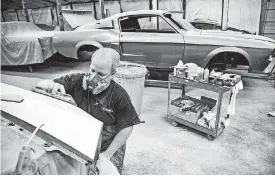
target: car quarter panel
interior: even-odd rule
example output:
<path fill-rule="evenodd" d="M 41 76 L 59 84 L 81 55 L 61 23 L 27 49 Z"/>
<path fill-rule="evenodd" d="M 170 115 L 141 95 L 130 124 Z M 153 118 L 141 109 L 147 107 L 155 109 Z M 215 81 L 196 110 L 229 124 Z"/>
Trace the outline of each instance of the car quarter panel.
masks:
<path fill-rule="evenodd" d="M 271 53 L 275 47 L 275 44 L 267 41 L 251 39 L 252 38 L 246 38 L 238 36 L 226 35 L 209 35 L 201 34 L 196 31 L 187 31 L 183 33 L 185 41 L 185 45 L 184 62 L 192 62 L 196 63 L 201 66 L 205 66 L 211 59 L 211 58 L 215 56 L 212 51 L 220 51 L 214 53 L 217 54 L 221 52 L 234 52 L 242 54 L 248 61 L 251 65 L 249 66 L 254 69 L 261 70 L 268 65 L 268 58 Z M 247 55 L 243 54 L 247 52 Z"/>
<path fill-rule="evenodd" d="M 97 42 L 104 47 L 114 47 L 118 45 L 119 40 L 118 33 L 112 30 L 91 29 L 93 30 L 73 31 L 61 32 L 55 33 L 53 41 L 54 45 L 58 52 L 62 54 L 67 57 L 76 58 L 75 48 L 80 46 L 81 44 L 86 45 L 84 44 L 90 45 L 92 41 Z"/>

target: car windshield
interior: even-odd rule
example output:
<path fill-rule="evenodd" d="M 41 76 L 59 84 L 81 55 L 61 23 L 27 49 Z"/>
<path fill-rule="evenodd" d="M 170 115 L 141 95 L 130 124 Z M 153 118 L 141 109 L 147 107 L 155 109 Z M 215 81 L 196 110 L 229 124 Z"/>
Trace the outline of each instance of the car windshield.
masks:
<path fill-rule="evenodd" d="M 176 18 L 175 20 L 172 16 L 172 14 L 168 13 L 164 14 L 164 16 L 171 22 L 177 26 L 181 29 L 189 30 L 192 29 L 196 29 L 192 24 L 188 22 L 184 19 Z"/>

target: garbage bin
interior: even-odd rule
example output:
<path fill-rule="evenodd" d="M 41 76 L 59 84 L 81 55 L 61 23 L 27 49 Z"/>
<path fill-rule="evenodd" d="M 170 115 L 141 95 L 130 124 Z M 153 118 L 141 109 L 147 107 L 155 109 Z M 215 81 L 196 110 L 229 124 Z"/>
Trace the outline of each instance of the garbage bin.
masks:
<path fill-rule="evenodd" d="M 133 105 L 138 115 L 140 115 L 142 106 L 143 93 L 145 80 L 145 77 L 148 72 L 145 66 L 139 64 L 121 61 L 117 69 L 117 71 L 114 78 L 114 81 L 119 84 L 126 90 L 129 95 Z"/>

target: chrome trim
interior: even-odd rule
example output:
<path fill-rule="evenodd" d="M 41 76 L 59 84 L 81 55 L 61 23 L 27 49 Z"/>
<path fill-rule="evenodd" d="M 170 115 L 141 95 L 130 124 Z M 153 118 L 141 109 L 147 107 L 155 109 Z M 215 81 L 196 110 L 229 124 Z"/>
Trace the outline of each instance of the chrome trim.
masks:
<path fill-rule="evenodd" d="M 144 57 L 146 55 L 142 55 L 130 54 L 125 53 L 121 55 L 126 56 L 131 56 Z"/>

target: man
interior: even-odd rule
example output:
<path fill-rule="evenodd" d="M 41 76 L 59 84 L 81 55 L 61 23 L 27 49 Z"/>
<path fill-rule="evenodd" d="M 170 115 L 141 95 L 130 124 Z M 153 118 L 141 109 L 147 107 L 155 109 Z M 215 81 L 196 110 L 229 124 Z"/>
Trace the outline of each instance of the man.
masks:
<path fill-rule="evenodd" d="M 49 92 L 55 93 L 58 91 L 70 94 L 74 99 L 78 107 L 82 109 L 104 123 L 101 150 L 98 162 L 98 167 L 100 168 L 105 167 L 100 164 L 110 160 L 116 167 L 121 174 L 126 146 L 126 141 L 132 132 L 133 126 L 140 123 L 140 120 L 132 104 L 129 96 L 125 90 L 119 85 L 113 81 L 114 75 L 120 59 L 119 54 L 114 49 L 108 48 L 101 48 L 94 53 L 91 59 L 91 64 L 88 73 L 84 74 L 75 74 L 69 75 L 50 81 L 42 81 L 37 86 L 45 89 Z"/>

